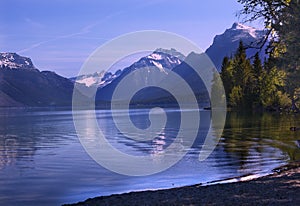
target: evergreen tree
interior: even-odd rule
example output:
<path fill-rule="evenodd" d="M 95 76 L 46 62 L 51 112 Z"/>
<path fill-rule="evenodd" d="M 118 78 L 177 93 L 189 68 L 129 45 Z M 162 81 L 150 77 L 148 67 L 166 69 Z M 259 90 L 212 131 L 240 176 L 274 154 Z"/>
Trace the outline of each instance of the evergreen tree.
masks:
<path fill-rule="evenodd" d="M 228 103 L 230 102 L 229 95 L 228 95 L 231 91 L 233 87 L 232 63 L 232 62 L 228 57 L 224 57 L 222 64 L 221 74 L 221 78 L 223 82 L 224 89 L 226 94 L 226 99 Z"/>
<path fill-rule="evenodd" d="M 282 26 L 278 28 L 278 32 L 282 41 L 284 45 L 284 50 L 283 54 L 279 57 L 279 61 L 282 61 L 282 68 L 286 71 L 287 75 L 286 88 L 288 93 L 291 100 L 291 109 L 296 112 L 299 112 L 299 109 L 296 104 L 300 97 L 300 93 L 297 91 L 300 87 L 300 39 L 299 41 L 300 33 L 300 1 L 293 0 L 289 2 L 289 6 L 284 8 L 283 11 L 284 18 L 283 21 Z"/>
<path fill-rule="evenodd" d="M 284 87 L 285 83 L 285 78 L 286 76 L 284 71 L 280 70 L 279 70 L 275 67 L 271 68 L 273 69 L 269 69 L 269 72 L 264 72 L 262 73 L 262 77 L 263 81 L 262 82 L 260 94 L 260 98 L 262 105 L 266 108 L 270 108 L 278 110 L 281 105 L 282 107 L 282 99 L 284 96 L 282 89 Z"/>
<path fill-rule="evenodd" d="M 252 105 L 252 87 L 251 82 L 253 82 L 253 75 L 251 63 L 249 59 L 247 59 L 247 57 L 245 49 L 243 45 L 242 41 L 241 41 L 238 48 L 233 60 L 233 86 L 237 88 L 235 88 L 235 94 L 238 90 L 239 92 L 239 97 L 238 99 L 242 102 L 238 103 L 243 107 L 245 107 L 250 108 L 248 107 Z"/>
<path fill-rule="evenodd" d="M 226 107 L 226 100 L 227 102 L 226 96 L 226 90 L 224 94 L 225 87 L 224 89 L 224 83 L 223 85 L 224 79 L 223 81 L 221 76 L 221 79 L 218 73 L 213 71 L 213 78 L 211 86 L 211 99 L 214 101 L 210 102 L 213 104 L 211 106 L 215 108 L 220 108 L 224 106 L 225 105 Z"/>
<path fill-rule="evenodd" d="M 252 94 L 253 100 L 253 105 L 256 109 L 257 108 L 261 106 L 260 95 L 262 87 L 262 83 L 264 79 L 263 78 L 263 67 L 258 53 L 256 53 L 254 57 L 253 66 L 252 65 L 253 71 L 253 75 L 252 90 L 253 96 Z"/>
<path fill-rule="evenodd" d="M 266 43 L 268 38 L 271 38 L 271 42 L 269 45 L 268 53 L 270 54 L 270 63 L 272 60 L 274 65 L 278 68 L 285 71 L 286 75 L 285 88 L 291 100 L 291 109 L 298 112 L 297 102 L 300 98 L 300 37 L 300 0 L 237 0 L 244 6 L 241 14 L 246 15 L 249 21 L 253 21 L 259 19 L 264 19 L 265 27 L 269 29 L 268 35 L 264 38 Z M 268 69 L 274 69 L 273 65 L 272 67 L 268 67 Z"/>
<path fill-rule="evenodd" d="M 260 108 L 279 109 L 280 107 L 290 105 L 287 96 L 284 92 L 283 89 L 285 85 L 286 74 L 283 70 L 278 70 L 274 65 L 274 61 L 267 61 L 263 67 L 262 63 L 257 52 L 252 65 L 249 59 L 247 59 L 245 50 L 241 41 L 233 60 L 225 57 L 223 61 L 221 75 L 227 99 L 228 106 L 240 109 L 256 109 Z"/>
<path fill-rule="evenodd" d="M 234 86 L 229 94 L 229 104 L 234 107 L 237 108 L 242 108 L 243 100 L 244 97 L 241 86 L 239 84 L 238 86 Z"/>
<path fill-rule="evenodd" d="M 260 59 L 259 56 L 258 52 L 257 52 L 254 57 L 253 66 L 254 77 L 257 81 L 261 75 L 262 71 L 263 71 L 263 67 Z"/>

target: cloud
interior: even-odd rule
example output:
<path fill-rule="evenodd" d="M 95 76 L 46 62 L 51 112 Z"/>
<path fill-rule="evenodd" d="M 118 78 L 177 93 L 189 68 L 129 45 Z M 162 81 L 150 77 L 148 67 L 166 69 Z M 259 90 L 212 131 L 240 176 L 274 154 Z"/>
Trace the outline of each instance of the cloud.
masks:
<path fill-rule="evenodd" d="M 142 8 L 148 7 L 154 4 L 160 3 L 166 0 L 153 0 L 149 2 L 141 4 L 137 4 L 137 6 L 131 8 L 126 10 L 121 10 L 113 13 L 103 18 L 99 21 L 90 24 L 80 29 L 80 31 L 78 32 L 73 33 L 59 36 L 43 41 L 35 43 L 32 45 L 26 48 L 22 49 L 16 52 L 21 53 L 26 52 L 38 47 L 39 47 L 45 44 L 59 40 L 64 39 L 75 37 L 85 39 L 105 39 L 103 38 L 90 38 L 82 36 L 81 35 L 87 34 L 91 32 L 95 27 L 100 25 L 106 22 L 115 17 L 123 14 L 132 12 L 134 10 L 138 10 Z M 29 18 L 26 18 L 25 21 L 32 26 L 41 28 L 45 26 Z"/>
<path fill-rule="evenodd" d="M 79 36 L 90 33 L 94 27 L 109 20 L 111 18 L 122 13 L 123 12 L 116 12 L 116 13 L 106 16 L 105 18 L 100 21 L 93 23 L 90 24 L 82 28 L 81 28 L 79 32 L 72 33 L 58 36 L 47 40 L 35 43 L 32 45 L 26 48 L 22 49 L 16 52 L 21 53 L 26 52 L 45 44 L 59 40 L 64 39 L 75 37 L 78 37 L 79 39 Z M 36 22 L 35 22 L 28 18 L 27 18 L 25 20 L 32 25 L 41 27 L 42 25 Z M 97 39 L 101 39 L 103 38 L 99 38 Z M 85 38 L 87 37 L 82 37 Z"/>
<path fill-rule="evenodd" d="M 25 22 L 29 24 L 30 26 L 38 28 L 42 28 L 46 27 L 42 24 L 36 21 L 32 20 L 32 19 L 27 17 L 26 19 L 25 17 Z"/>
<path fill-rule="evenodd" d="M 22 49 L 18 51 L 17 52 L 17 53 L 21 53 L 29 51 L 33 49 L 41 46 L 42 45 L 52 42 L 62 39 L 70 38 L 73 37 L 89 33 L 91 30 L 96 24 L 90 24 L 90 25 L 83 27 L 79 32 L 63 35 L 52 38 L 48 40 L 43 41 L 35 43 L 32 45 L 26 48 Z"/>

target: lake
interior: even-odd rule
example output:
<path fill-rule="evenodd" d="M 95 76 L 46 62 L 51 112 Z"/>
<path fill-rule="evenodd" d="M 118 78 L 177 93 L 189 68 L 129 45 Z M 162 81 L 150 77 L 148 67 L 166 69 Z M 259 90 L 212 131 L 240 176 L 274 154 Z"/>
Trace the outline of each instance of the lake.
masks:
<path fill-rule="evenodd" d="M 200 183 L 205 183 L 253 174 L 258 175 L 270 173 L 272 169 L 291 161 L 300 160 L 300 149 L 295 145 L 295 140 L 300 139 L 300 131 L 292 132 L 289 128 L 293 126 L 300 126 L 300 116 L 279 114 L 238 114 L 234 112 L 228 112 L 223 135 L 213 153 L 204 161 L 200 162 L 198 158 L 200 149 L 208 129 L 207 125 L 200 128 L 196 141 L 181 161 L 163 172 L 147 176 L 135 177 L 118 174 L 110 171 L 96 163 L 87 153 L 79 141 L 73 122 L 72 111 L 60 111 L 48 109 L 0 109 L 0 205 L 60 205 L 64 203 L 71 203 L 84 200 L 91 197 L 134 191 L 175 187 Z M 151 155 L 161 152 L 171 143 L 177 133 L 180 115 L 178 110 L 172 109 L 166 109 L 168 116 L 173 119 L 167 123 L 164 135 L 147 142 L 137 142 L 127 138 L 117 130 L 113 123 L 110 111 L 102 110 L 96 111 L 96 116 L 99 124 L 111 145 L 128 154 Z M 131 121 L 141 128 L 146 128 L 149 123 L 147 118 L 148 110 L 144 109 L 132 110 Z M 211 111 L 200 111 L 204 118 L 209 117 Z M 86 111 L 79 111 L 84 119 Z M 93 135 L 93 132 L 86 135 Z"/>

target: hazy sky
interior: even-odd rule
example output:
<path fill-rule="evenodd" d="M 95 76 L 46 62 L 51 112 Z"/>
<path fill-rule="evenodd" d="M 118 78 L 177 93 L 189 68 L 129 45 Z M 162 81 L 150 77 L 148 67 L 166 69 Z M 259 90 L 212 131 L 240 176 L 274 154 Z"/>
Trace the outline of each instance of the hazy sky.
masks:
<path fill-rule="evenodd" d="M 98 47 L 107 41 L 125 33 L 141 30 L 161 30 L 176 33 L 185 37 L 191 40 L 204 50 L 212 43 L 213 37 L 217 34 L 223 33 L 225 29 L 230 27 L 234 22 L 240 20 L 236 17 L 236 13 L 241 9 L 241 5 L 234 0 L 151 0 L 149 1 L 137 0 L 52 0 L 48 1 L 38 0 L 1 0 L 0 15 L 0 52 L 16 52 L 22 55 L 30 57 L 38 69 L 43 70 L 52 70 L 61 75 L 69 77 L 77 74 L 81 66 L 87 57 Z"/>

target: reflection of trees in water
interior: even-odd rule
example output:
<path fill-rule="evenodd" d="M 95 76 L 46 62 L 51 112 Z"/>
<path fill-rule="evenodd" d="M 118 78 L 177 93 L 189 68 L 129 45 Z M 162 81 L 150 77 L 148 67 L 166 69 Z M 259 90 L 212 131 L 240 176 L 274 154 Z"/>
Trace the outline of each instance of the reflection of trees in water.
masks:
<path fill-rule="evenodd" d="M 267 157 L 273 159 L 278 159 L 278 151 L 272 148 L 280 149 L 284 155 L 288 155 L 290 160 L 300 160 L 300 150 L 296 147 L 295 142 L 296 139 L 300 139 L 300 131 L 294 132 L 290 131 L 290 127 L 300 125 L 300 116 L 276 114 L 267 113 L 261 114 L 240 114 L 233 112 L 229 112 L 227 116 L 225 128 L 223 133 L 223 137 L 220 142 L 227 154 L 232 158 L 236 159 L 242 169 L 250 162 L 255 163 L 255 159 L 259 160 Z"/>
<path fill-rule="evenodd" d="M 27 141 L 21 140 L 18 136 L 14 135 L 0 135 L 0 169 L 3 169 L 5 166 L 10 165 L 15 163 L 18 158 L 27 157 L 31 157 L 34 155 L 35 151 L 35 143 L 31 141 Z"/>

